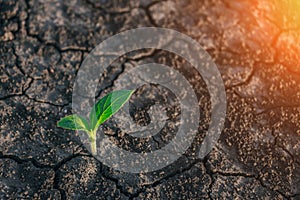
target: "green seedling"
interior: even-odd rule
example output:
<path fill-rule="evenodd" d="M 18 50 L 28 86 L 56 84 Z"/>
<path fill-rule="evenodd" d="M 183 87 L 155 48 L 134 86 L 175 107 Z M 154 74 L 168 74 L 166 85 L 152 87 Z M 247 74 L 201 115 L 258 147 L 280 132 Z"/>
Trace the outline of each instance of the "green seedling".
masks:
<path fill-rule="evenodd" d="M 61 119 L 57 124 L 57 126 L 65 129 L 74 130 L 78 130 L 85 131 L 88 135 L 92 154 L 97 156 L 96 132 L 97 134 L 98 127 L 111 117 L 128 101 L 132 94 L 133 94 L 134 90 L 117 90 L 119 91 L 114 91 L 108 94 L 99 100 L 92 108 L 89 115 L 89 121 L 82 116 L 75 114 L 67 116 Z"/>

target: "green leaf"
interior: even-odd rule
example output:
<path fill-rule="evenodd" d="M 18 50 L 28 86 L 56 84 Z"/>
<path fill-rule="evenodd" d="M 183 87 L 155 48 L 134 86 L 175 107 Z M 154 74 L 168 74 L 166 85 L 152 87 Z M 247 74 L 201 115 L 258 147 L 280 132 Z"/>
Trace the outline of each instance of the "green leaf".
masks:
<path fill-rule="evenodd" d="M 132 94 L 133 94 L 134 90 L 117 90 L 119 91 L 114 91 L 105 96 L 98 101 L 93 107 L 90 114 L 91 129 L 95 129 L 104 122 L 117 112 L 129 99 Z"/>
<path fill-rule="evenodd" d="M 82 130 L 87 131 L 89 130 L 89 126 L 87 120 L 84 118 L 78 115 L 74 114 L 75 115 L 70 115 L 63 118 L 57 123 L 57 126 L 63 128 L 73 130 Z"/>

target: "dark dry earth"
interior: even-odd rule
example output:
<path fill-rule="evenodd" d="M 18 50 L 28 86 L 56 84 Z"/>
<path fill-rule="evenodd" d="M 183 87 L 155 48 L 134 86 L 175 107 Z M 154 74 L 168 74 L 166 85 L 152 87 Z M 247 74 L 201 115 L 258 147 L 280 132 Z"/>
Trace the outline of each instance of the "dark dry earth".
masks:
<path fill-rule="evenodd" d="M 273 3 L 263 0 L 242 1 L 238 0 L 149 1 L 145 0 L 127 1 L 119 0 L 25 1 L 2 0 L 0 4 L 0 50 L 1 60 L 0 111 L 0 199 L 300 199 L 300 84 L 299 41 L 300 21 L 284 20 Z M 178 161 L 156 172 L 139 174 L 120 172 L 106 166 L 93 157 L 82 143 L 77 133 L 56 128 L 56 123 L 61 117 L 71 113 L 72 87 L 78 70 L 83 59 L 95 46 L 108 37 L 125 30 L 144 26 L 155 26 L 175 29 L 190 36 L 199 42 L 209 53 L 217 64 L 225 84 L 228 104 L 226 122 L 218 144 L 211 153 L 202 160 L 197 158 L 197 151 L 205 134 L 209 118 L 209 95 L 201 78 L 191 71 L 185 70 L 189 64 L 181 58 L 167 52 L 156 50 L 139 51 L 124 56 L 112 64 L 100 80 L 99 87 L 99 96 L 113 89 L 115 81 L 132 68 L 142 63 L 153 62 L 162 63 L 174 67 L 187 77 L 195 89 L 202 112 L 198 135 L 190 148 Z M 156 150 L 172 139 L 179 113 L 176 100 L 170 101 L 172 95 L 155 85 L 146 85 L 138 90 L 131 101 L 131 114 L 136 123 L 143 125 L 149 123 L 149 117 L 146 111 L 157 101 L 167 106 L 169 122 L 161 134 L 147 140 L 138 140 L 127 136 L 109 122 L 105 125 L 105 132 L 121 148 L 136 152 Z M 139 99 L 142 95 L 150 98 Z"/>

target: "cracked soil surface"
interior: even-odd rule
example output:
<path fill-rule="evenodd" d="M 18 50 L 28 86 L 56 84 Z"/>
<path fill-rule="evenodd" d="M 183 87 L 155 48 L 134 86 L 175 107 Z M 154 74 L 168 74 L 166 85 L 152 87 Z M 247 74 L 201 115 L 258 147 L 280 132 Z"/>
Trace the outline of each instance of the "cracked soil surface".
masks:
<path fill-rule="evenodd" d="M 300 16 L 282 1 L 260 0 L 241 1 L 237 0 L 169 0 L 165 1 L 151 0 L 72 0 L 68 1 L 56 0 L 0 0 L 0 156 L 0 199 L 199 199 L 300 199 L 300 46 Z M 206 130 L 209 119 L 209 95 L 201 78 L 193 73 L 185 70 L 189 63 L 170 53 L 158 50 L 139 51 L 124 55 L 110 66 L 99 82 L 98 97 L 113 89 L 115 81 L 132 68 L 142 63 L 155 62 L 172 66 L 184 74 L 193 86 L 198 97 L 202 113 L 198 134 L 190 148 L 179 160 L 160 170 L 149 173 L 133 174 L 117 171 L 104 165 L 91 155 L 81 141 L 77 133 L 56 127 L 56 123 L 61 117 L 71 113 L 72 88 L 80 65 L 88 53 L 103 40 L 122 31 L 144 26 L 153 26 L 171 28 L 186 34 L 198 41 L 211 56 L 219 68 L 225 85 L 228 105 L 225 126 L 218 143 L 210 154 L 203 159 L 198 159 L 196 155 Z M 140 89 L 131 101 L 132 118 L 141 125 L 149 123 L 149 117 L 146 112 L 157 99 L 162 103 L 169 105 L 169 126 L 161 134 L 149 140 L 137 140 L 128 137 L 108 122 L 104 132 L 121 148 L 132 151 L 150 151 L 160 148 L 172 138 L 172 129 L 180 111 L 176 110 L 176 101 L 169 103 L 164 97 L 167 93 L 158 94 L 161 89 L 157 86 L 148 85 Z M 138 99 L 140 93 L 151 98 Z M 146 94 L 157 94 L 155 99 Z"/>

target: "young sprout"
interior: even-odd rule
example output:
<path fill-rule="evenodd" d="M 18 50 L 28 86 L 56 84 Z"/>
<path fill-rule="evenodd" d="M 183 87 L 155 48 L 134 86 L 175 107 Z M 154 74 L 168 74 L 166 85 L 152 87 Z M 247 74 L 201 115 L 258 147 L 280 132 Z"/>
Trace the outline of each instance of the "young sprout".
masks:
<path fill-rule="evenodd" d="M 79 115 L 75 114 L 67 116 L 61 119 L 57 124 L 57 126 L 65 129 L 74 130 L 81 130 L 86 132 L 89 138 L 90 145 L 91 151 L 93 155 L 97 155 L 96 135 L 98 127 L 107 120 L 119 110 L 130 98 L 134 91 L 135 90 L 117 90 L 119 91 L 114 91 L 108 94 L 102 98 L 93 106 L 89 115 L 89 121 L 83 117 Z"/>

